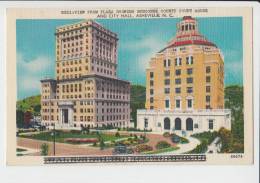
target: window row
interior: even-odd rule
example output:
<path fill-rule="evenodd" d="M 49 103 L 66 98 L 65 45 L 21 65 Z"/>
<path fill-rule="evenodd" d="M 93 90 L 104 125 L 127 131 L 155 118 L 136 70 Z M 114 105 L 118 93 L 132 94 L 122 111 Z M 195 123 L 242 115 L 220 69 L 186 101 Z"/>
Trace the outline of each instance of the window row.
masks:
<path fill-rule="evenodd" d="M 97 113 L 99 113 L 99 111 L 102 113 L 106 113 L 104 112 L 110 113 L 108 112 L 113 113 L 119 113 L 124 112 L 122 113 L 127 112 L 128 112 L 128 109 L 122 108 L 107 108 L 106 110 L 103 108 L 100 110 L 97 108 Z"/>
<path fill-rule="evenodd" d="M 82 64 L 83 62 L 83 59 L 80 59 L 78 60 L 64 61 L 60 63 L 58 61 L 56 65 L 58 68 L 61 64 L 63 66 L 67 65 L 65 66 L 77 64 Z M 88 58 L 84 59 L 86 64 L 87 62 L 88 64 L 88 59 L 86 59 Z"/>
<path fill-rule="evenodd" d="M 178 57 L 174 59 L 174 62 L 175 66 L 181 66 L 182 64 L 182 58 L 180 57 Z M 189 56 L 187 57 L 186 58 L 186 65 L 192 65 L 194 60 L 193 57 L 194 56 Z M 165 59 L 163 63 L 164 63 L 164 67 L 170 67 L 171 65 L 171 60 L 169 59 Z"/>
<path fill-rule="evenodd" d="M 185 107 L 189 108 L 193 108 L 193 99 L 186 99 L 186 104 L 187 106 Z M 182 105 L 181 103 L 181 99 L 176 99 L 175 102 L 175 107 L 176 109 L 180 109 Z M 171 100 L 167 99 L 165 101 L 165 108 L 168 109 L 170 108 L 170 101 Z"/>
<path fill-rule="evenodd" d="M 104 120 L 108 121 L 117 120 L 121 120 L 128 119 L 128 115 L 112 115 L 108 116 L 101 116 L 100 120 L 98 115 L 97 117 L 97 121 L 106 121 Z"/>
<path fill-rule="evenodd" d="M 186 79 L 186 83 L 189 84 L 193 83 L 193 78 L 191 77 L 187 78 Z M 176 78 L 175 80 L 175 84 L 181 84 L 181 78 Z M 165 79 L 164 82 L 165 85 L 170 85 L 170 79 Z"/>
<path fill-rule="evenodd" d="M 87 67 L 89 66 L 85 66 L 85 67 L 73 67 L 75 68 L 72 67 L 64 69 L 62 69 L 62 73 L 66 73 L 73 72 L 82 71 L 83 68 L 84 68 L 87 72 L 89 68 Z M 56 72 L 59 74 L 60 73 L 58 69 L 57 70 Z"/>

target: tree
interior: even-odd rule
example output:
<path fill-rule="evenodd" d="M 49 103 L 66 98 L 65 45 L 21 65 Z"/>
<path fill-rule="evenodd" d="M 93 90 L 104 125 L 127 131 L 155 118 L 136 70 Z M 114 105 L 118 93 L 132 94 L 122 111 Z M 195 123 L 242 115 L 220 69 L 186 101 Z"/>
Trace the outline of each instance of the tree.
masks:
<path fill-rule="evenodd" d="M 105 148 L 105 144 L 103 138 L 101 138 L 100 141 L 100 150 L 103 150 Z"/>
<path fill-rule="evenodd" d="M 242 86 L 234 85 L 230 85 L 232 86 L 227 86 L 225 89 L 225 108 L 231 109 L 231 129 L 232 141 L 229 147 L 228 151 L 233 152 L 243 152 L 244 144 L 244 120 L 243 99 L 244 101 L 243 94 L 243 88 Z M 228 150 L 224 148 L 226 151 Z"/>
<path fill-rule="evenodd" d="M 232 136 L 231 131 L 226 129 L 222 127 L 221 129 L 220 127 L 219 133 L 222 143 L 222 147 L 221 151 L 224 152 L 229 152 L 231 151 L 232 141 Z"/>
<path fill-rule="evenodd" d="M 131 117 L 133 120 L 135 124 L 135 128 L 137 125 L 137 109 L 143 109 L 145 108 L 146 92 L 146 88 L 144 86 L 138 85 L 131 85 L 131 94 L 130 98 L 131 98 L 130 102 L 131 112 Z"/>
<path fill-rule="evenodd" d="M 18 128 L 22 128 L 24 124 L 24 112 L 20 110 L 16 110 L 16 124 Z"/>
<path fill-rule="evenodd" d="M 41 155 L 43 156 L 47 156 L 49 151 L 49 147 L 48 144 L 44 143 L 41 145 Z"/>

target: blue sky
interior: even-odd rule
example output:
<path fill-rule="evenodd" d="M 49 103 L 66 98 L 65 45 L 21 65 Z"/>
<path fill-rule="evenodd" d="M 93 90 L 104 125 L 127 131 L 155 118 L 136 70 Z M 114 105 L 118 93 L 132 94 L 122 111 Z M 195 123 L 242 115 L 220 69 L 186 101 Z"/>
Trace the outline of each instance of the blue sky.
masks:
<path fill-rule="evenodd" d="M 122 79 L 128 80 L 135 84 L 145 85 L 145 69 L 148 65 L 149 59 L 165 46 L 174 36 L 176 32 L 176 23 L 180 21 L 180 18 L 170 18 L 166 19 L 97 19 L 96 21 L 100 23 L 112 31 L 117 33 L 119 38 L 118 72 L 118 76 Z M 22 19 L 16 21 L 16 33 L 17 45 L 16 49 L 17 57 L 17 92 L 18 100 L 30 96 L 40 94 L 40 79 L 47 77 L 55 77 L 55 38 L 54 34 L 56 26 L 73 23 L 80 21 L 79 19 L 68 20 L 56 19 L 40 20 Z M 212 17 L 210 18 L 197 18 L 200 32 L 209 40 L 214 43 L 222 50 L 225 60 L 225 85 L 238 84 L 243 86 L 243 78 L 242 21 L 241 17 Z"/>

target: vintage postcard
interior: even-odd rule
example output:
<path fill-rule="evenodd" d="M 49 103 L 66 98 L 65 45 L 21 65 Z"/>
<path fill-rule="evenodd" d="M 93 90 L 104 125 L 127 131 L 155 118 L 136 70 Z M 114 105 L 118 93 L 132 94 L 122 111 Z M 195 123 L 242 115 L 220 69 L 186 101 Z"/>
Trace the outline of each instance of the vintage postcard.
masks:
<path fill-rule="evenodd" d="M 7 117 L 7 165 L 114 163 L 133 163 L 218 164 L 234 165 L 253 164 L 253 86 L 252 71 L 253 65 L 252 48 L 252 7 L 221 7 L 197 8 L 193 7 L 123 8 L 96 8 L 81 7 L 70 9 L 66 8 L 54 9 L 43 8 L 27 9 L 11 8 L 7 10 Z"/>

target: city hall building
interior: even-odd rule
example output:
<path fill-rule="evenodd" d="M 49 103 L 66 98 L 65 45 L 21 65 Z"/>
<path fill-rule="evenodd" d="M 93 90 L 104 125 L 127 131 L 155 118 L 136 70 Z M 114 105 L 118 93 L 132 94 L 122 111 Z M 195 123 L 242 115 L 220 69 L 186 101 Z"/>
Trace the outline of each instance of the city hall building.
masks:
<path fill-rule="evenodd" d="M 96 22 L 91 20 L 86 20 L 79 23 L 57 27 L 55 32 L 56 40 L 56 79 L 45 79 L 41 80 L 41 109 L 42 125 L 51 126 L 55 124 L 56 128 L 92 127 L 100 127 L 106 125 L 111 125 L 117 127 L 125 127 L 129 126 L 130 120 L 130 82 L 122 80 L 117 77 L 117 71 L 118 39 L 117 35 Z"/>
<path fill-rule="evenodd" d="M 199 132 L 218 130 L 223 126 L 227 129 L 231 129 L 231 111 L 228 109 L 224 109 L 224 58 L 219 48 L 213 43 L 207 40 L 204 36 L 199 33 L 197 20 L 189 16 L 185 16 L 177 25 L 177 32 L 175 37 L 169 42 L 167 46 L 156 54 L 151 60 L 148 68 L 146 72 L 146 109 L 137 111 L 137 128 L 142 129 L 150 129 L 156 132 L 171 132 L 183 134 L 201 133 Z"/>

